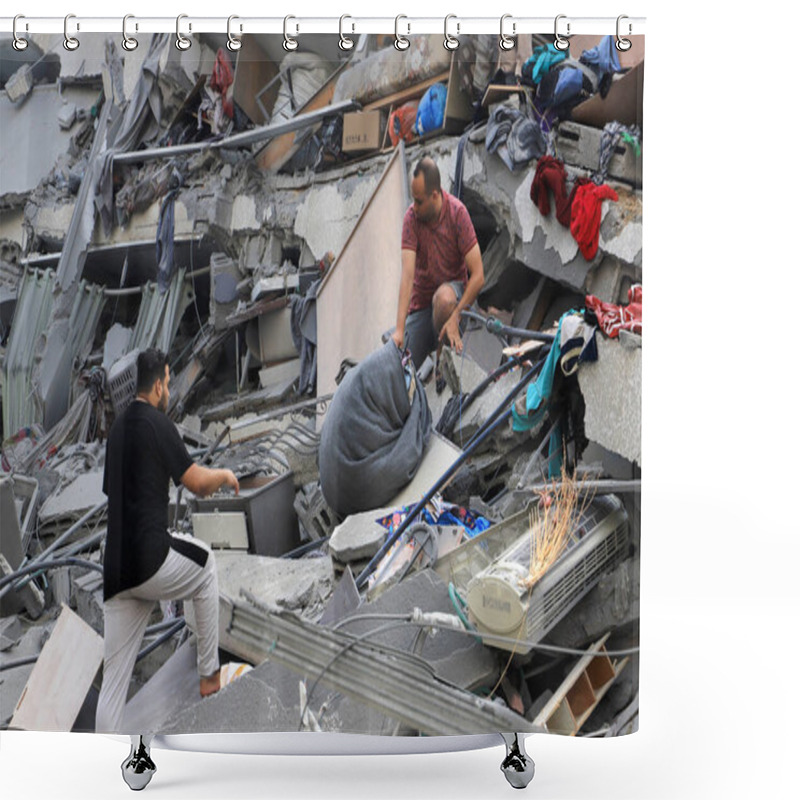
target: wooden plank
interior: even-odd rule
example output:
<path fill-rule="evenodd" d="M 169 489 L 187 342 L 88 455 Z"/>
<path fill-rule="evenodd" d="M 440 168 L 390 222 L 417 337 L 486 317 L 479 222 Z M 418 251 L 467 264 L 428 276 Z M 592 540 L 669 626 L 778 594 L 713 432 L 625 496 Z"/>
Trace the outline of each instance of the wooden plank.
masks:
<path fill-rule="evenodd" d="M 499 102 L 505 102 L 512 95 L 519 95 L 523 96 L 528 95 L 530 88 L 520 85 L 489 84 L 486 89 L 483 97 L 481 103 L 484 108 Z"/>
<path fill-rule="evenodd" d="M 401 271 L 401 242 L 402 220 L 409 203 L 404 148 L 401 141 L 388 163 L 376 188 L 337 258 L 329 269 L 318 290 L 317 297 L 318 363 L 317 396 L 323 395 L 336 390 L 335 377 L 343 358 L 352 358 L 359 361 L 381 346 L 381 335 L 395 324 Z"/>
<path fill-rule="evenodd" d="M 266 124 L 268 120 L 264 116 L 255 97 L 278 73 L 278 67 L 257 44 L 257 37 L 242 36 L 242 47 L 236 52 L 233 91 L 233 99 L 253 123 L 260 125 Z M 268 111 L 272 108 L 278 93 L 279 85 L 277 81 L 262 98 L 262 104 Z"/>
<path fill-rule="evenodd" d="M 58 621 L 38 659 L 17 705 L 9 727 L 20 730 L 59 731 L 70 732 L 103 659 L 103 639 L 87 624 L 66 606 L 62 605 Z"/>
<path fill-rule="evenodd" d="M 410 100 L 420 98 L 429 87 L 438 82 L 446 84 L 450 73 L 446 71 L 424 81 L 396 92 L 392 94 L 374 101 L 363 106 L 364 111 L 383 108 L 393 105 L 398 106 Z"/>

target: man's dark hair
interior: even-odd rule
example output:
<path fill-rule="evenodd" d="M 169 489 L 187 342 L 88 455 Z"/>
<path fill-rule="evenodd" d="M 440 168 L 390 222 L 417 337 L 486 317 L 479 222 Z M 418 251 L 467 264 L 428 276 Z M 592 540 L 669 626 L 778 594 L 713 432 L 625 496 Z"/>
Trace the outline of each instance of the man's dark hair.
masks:
<path fill-rule="evenodd" d="M 157 348 L 150 348 L 139 353 L 137 360 L 137 394 L 142 393 L 148 393 L 152 388 L 157 380 L 165 378 L 167 359 L 165 354 Z"/>
<path fill-rule="evenodd" d="M 441 182 L 439 170 L 435 162 L 429 156 L 425 156 L 418 161 L 413 172 L 413 177 L 417 177 L 420 173 L 423 175 L 426 194 L 430 195 L 433 191 L 437 191 L 441 193 Z"/>

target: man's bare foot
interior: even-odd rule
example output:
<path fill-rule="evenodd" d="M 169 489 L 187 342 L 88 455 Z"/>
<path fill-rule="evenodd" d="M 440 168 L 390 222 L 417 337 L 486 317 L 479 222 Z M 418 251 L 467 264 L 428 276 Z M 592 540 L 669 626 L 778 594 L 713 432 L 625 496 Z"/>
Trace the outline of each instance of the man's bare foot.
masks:
<path fill-rule="evenodd" d="M 220 670 L 218 670 L 211 677 L 200 677 L 200 693 L 202 697 L 207 697 L 219 691 L 220 687 Z"/>

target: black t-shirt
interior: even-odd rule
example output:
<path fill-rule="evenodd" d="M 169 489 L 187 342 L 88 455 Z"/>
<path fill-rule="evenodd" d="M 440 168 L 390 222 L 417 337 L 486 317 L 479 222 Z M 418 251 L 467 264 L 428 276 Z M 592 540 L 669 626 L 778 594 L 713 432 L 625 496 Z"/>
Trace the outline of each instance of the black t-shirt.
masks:
<path fill-rule="evenodd" d="M 154 575 L 165 560 L 170 546 L 168 526 L 169 478 L 177 485 L 185 472 L 193 463 L 175 426 L 164 413 L 147 403 L 135 400 L 112 425 L 107 442 L 103 489 L 108 498 L 108 523 L 104 561 L 104 598 L 108 600 L 119 592 L 140 584 Z"/>

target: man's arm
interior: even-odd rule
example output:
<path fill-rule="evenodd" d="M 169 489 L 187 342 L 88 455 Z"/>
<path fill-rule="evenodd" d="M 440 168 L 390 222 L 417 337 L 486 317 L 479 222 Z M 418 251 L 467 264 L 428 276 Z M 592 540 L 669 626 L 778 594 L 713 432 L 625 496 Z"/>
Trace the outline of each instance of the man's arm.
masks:
<path fill-rule="evenodd" d="M 401 350 L 403 349 L 405 322 L 411 300 L 416 260 L 416 252 L 411 250 L 403 249 L 401 253 L 402 268 L 396 324 L 392 337 L 397 347 Z"/>
<path fill-rule="evenodd" d="M 440 331 L 439 341 L 448 341 L 455 349 L 459 354 L 463 348 L 459 329 L 460 313 L 474 302 L 484 284 L 484 273 L 479 244 L 476 243 L 468 252 L 465 257 L 465 262 L 468 272 L 468 281 L 462 296 L 452 314 Z"/>
<path fill-rule="evenodd" d="M 237 495 L 239 491 L 239 483 L 233 472 L 228 469 L 214 469 L 201 466 L 193 463 L 184 473 L 181 478 L 181 483 L 195 495 L 202 497 L 212 494 L 224 485 L 231 486 Z"/>

